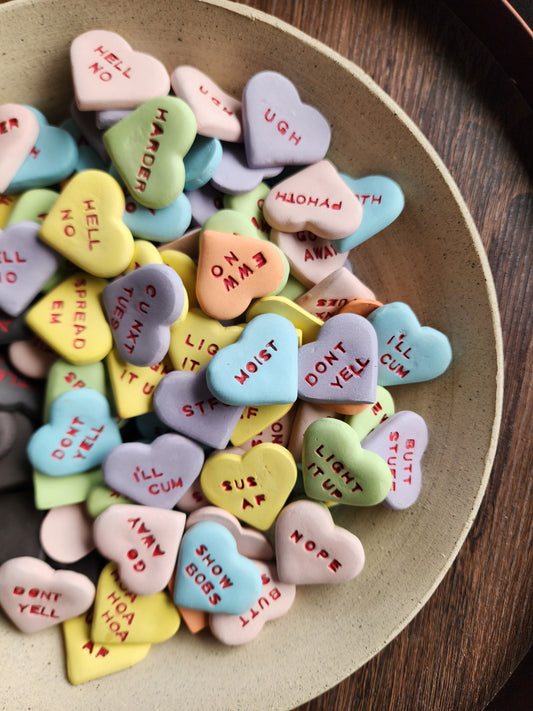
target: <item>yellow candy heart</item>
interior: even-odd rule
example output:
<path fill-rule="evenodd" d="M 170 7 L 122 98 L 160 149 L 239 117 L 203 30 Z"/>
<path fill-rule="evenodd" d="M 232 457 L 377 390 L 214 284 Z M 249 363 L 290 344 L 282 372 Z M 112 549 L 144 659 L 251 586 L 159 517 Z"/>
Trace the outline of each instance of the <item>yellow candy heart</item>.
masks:
<path fill-rule="evenodd" d="M 243 455 L 222 452 L 212 456 L 205 462 L 200 479 L 203 492 L 210 502 L 232 513 L 242 521 L 260 530 L 267 530 L 273 523 L 295 484 L 297 475 L 297 468 L 293 457 L 287 449 L 278 444 L 262 443 L 252 448 Z"/>
<path fill-rule="evenodd" d="M 323 321 L 306 311 L 288 298 L 277 295 L 278 296 L 266 296 L 256 301 L 246 312 L 246 320 L 249 321 L 259 314 L 268 313 L 275 313 L 289 319 L 297 329 L 301 330 L 302 334 L 302 340 L 304 344 L 315 341 Z"/>
<path fill-rule="evenodd" d="M 101 305 L 100 295 L 107 281 L 78 271 L 49 292 L 26 313 L 26 322 L 36 334 L 67 361 L 80 365 L 94 363 L 103 359 L 110 351 L 113 344 L 111 331 Z"/>
<path fill-rule="evenodd" d="M 133 256 L 129 265 L 124 271 L 128 273 L 146 264 L 159 263 L 159 264 L 163 263 L 160 252 L 157 249 L 154 244 L 146 240 L 137 239 L 139 240 L 134 240 L 134 245 Z"/>
<path fill-rule="evenodd" d="M 234 446 L 239 446 L 267 428 L 273 423 L 280 419 L 293 407 L 294 403 L 277 405 L 251 406 L 245 407 L 240 419 L 231 436 L 231 441 Z"/>
<path fill-rule="evenodd" d="M 93 641 L 105 644 L 122 644 L 159 643 L 171 638 L 179 629 L 181 617 L 168 593 L 164 591 L 145 596 L 135 594 L 129 591 L 120 581 L 116 563 L 112 562 L 105 566 L 99 577 L 94 605 L 91 637 Z"/>
<path fill-rule="evenodd" d="M 167 358 L 161 363 L 148 367 L 135 366 L 123 360 L 114 348 L 106 358 L 106 362 L 117 413 L 124 418 L 129 418 L 144 414 L 153 410 L 153 393 L 158 383 L 173 368 Z"/>
<path fill-rule="evenodd" d="M 190 256 L 176 249 L 166 249 L 159 252 L 163 262 L 175 270 L 182 280 L 184 287 L 188 296 L 189 304 L 189 310 L 198 306 L 198 302 L 196 296 L 196 288 L 197 268 L 195 263 Z"/>
<path fill-rule="evenodd" d="M 100 678 L 133 666 L 143 660 L 150 650 L 151 644 L 132 644 L 128 645 L 106 644 L 97 643 L 90 638 L 91 628 L 91 614 L 69 619 L 63 623 L 63 630 L 66 653 L 67 675 L 71 684 L 78 685 L 91 680 Z"/>
<path fill-rule="evenodd" d="M 0 195 L 0 229 L 3 229 L 6 224 L 10 214 L 20 196 L 16 195 Z"/>
<path fill-rule="evenodd" d="M 40 238 L 46 243 L 79 267 L 95 276 L 104 277 L 115 277 L 127 268 L 133 257 L 133 236 L 121 219 L 125 208 L 125 200 L 123 192 L 117 181 L 107 173 L 97 170 L 86 170 L 75 175 L 68 183 L 43 222 L 40 231 Z"/>
<path fill-rule="evenodd" d="M 237 341 L 244 327 L 239 325 L 225 327 L 216 320 L 206 315 L 199 309 L 195 308 L 190 310 L 184 320 L 176 327 L 172 327 L 171 338 L 168 355 L 175 369 L 195 372 L 209 361 L 218 350 Z"/>

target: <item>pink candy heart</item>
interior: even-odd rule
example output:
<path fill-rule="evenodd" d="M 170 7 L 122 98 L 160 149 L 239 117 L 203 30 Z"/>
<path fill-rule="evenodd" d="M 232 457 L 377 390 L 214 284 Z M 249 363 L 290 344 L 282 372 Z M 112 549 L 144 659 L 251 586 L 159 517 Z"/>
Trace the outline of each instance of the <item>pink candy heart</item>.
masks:
<path fill-rule="evenodd" d="M 22 164 L 33 148 L 39 134 L 39 124 L 36 114 L 24 106 L 16 104 L 2 104 L 0 108 L 0 194 L 4 192 Z"/>
<path fill-rule="evenodd" d="M 117 504 L 108 508 L 94 520 L 93 534 L 97 548 L 101 554 L 117 563 L 120 579 L 129 590 L 140 595 L 149 595 L 163 590 L 169 581 L 176 562 L 178 550 L 185 524 L 185 513 L 152 507 L 123 504 Z"/>
<path fill-rule="evenodd" d="M 62 622 L 85 612 L 93 602 L 95 594 L 95 586 L 87 577 L 74 571 L 56 570 L 40 559 L 29 557 L 20 557 L 7 560 L 0 568 L 0 605 L 6 614 L 19 629 L 26 633 L 33 633 Z"/>
<path fill-rule="evenodd" d="M 170 89 L 170 78 L 164 65 L 153 56 L 133 50 L 127 41 L 114 32 L 99 29 L 86 32 L 76 37 L 71 45 L 70 56 L 76 103 L 79 109 L 83 111 L 106 109 L 132 109 L 152 98 L 167 95 Z"/>
<path fill-rule="evenodd" d="M 360 573 L 364 565 L 365 557 L 363 547 L 359 539 L 347 530 L 335 525 L 329 511 L 323 504 L 307 500 L 298 500 L 283 509 L 276 522 L 275 534 L 277 567 L 280 580 L 297 584 L 324 583 L 341 583 L 352 579 Z"/>

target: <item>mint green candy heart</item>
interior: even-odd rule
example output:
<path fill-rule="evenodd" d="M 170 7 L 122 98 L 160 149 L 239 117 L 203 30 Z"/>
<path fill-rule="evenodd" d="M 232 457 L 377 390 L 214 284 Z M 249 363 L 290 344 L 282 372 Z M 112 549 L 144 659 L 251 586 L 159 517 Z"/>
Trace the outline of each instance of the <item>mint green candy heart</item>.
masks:
<path fill-rule="evenodd" d="M 34 502 L 37 510 L 47 510 L 56 507 L 84 502 L 93 488 L 103 482 L 103 475 L 100 467 L 83 473 L 70 475 L 58 478 L 43 473 L 36 469 L 33 470 Z"/>
<path fill-rule="evenodd" d="M 106 131 L 103 136 L 104 144 L 116 168 L 131 194 L 138 202 L 147 207 L 156 209 L 166 207 L 172 203 L 184 189 L 185 179 L 185 169 L 183 159 L 194 141 L 197 126 L 194 114 L 188 105 L 181 99 L 171 96 L 150 99 Z"/>
<path fill-rule="evenodd" d="M 37 188 L 24 191 L 10 213 L 6 223 L 6 227 L 21 221 L 30 221 L 41 224 L 48 212 L 59 196 L 59 192 L 45 188 Z"/>
<path fill-rule="evenodd" d="M 256 188 L 248 192 L 237 195 L 225 195 L 223 199 L 224 208 L 237 211 L 247 216 L 251 223 L 258 231 L 261 238 L 268 239 L 270 234 L 270 227 L 264 218 L 262 206 L 266 197 L 272 188 L 262 181 Z"/>
<path fill-rule="evenodd" d="M 253 224 L 249 217 L 245 214 L 236 210 L 230 209 L 223 209 L 218 211 L 209 217 L 202 226 L 201 235 L 205 230 L 209 230 L 231 234 L 236 234 L 251 237 L 264 239 L 264 235 L 261 235 L 260 231 Z"/>
<path fill-rule="evenodd" d="M 378 385 L 376 391 L 376 399 L 374 403 L 362 411 L 354 415 L 348 416 L 345 420 L 355 432 L 361 442 L 373 430 L 386 419 L 392 416 L 395 412 L 395 405 L 391 394 L 383 387 Z"/>
<path fill-rule="evenodd" d="M 344 421 L 331 418 L 321 418 L 310 425 L 305 432 L 303 440 L 302 467 L 305 491 L 307 496 L 320 501 L 358 506 L 372 506 L 378 504 L 384 500 L 391 488 L 392 478 L 389 466 L 380 456 L 362 449 L 359 439 L 353 429 Z"/>
<path fill-rule="evenodd" d="M 103 483 L 95 486 L 90 492 L 86 500 L 86 508 L 88 513 L 93 519 L 97 518 L 100 514 L 112 505 L 117 504 L 132 504 L 134 502 L 109 488 Z"/>
<path fill-rule="evenodd" d="M 106 395 L 106 381 L 105 368 L 103 362 L 97 362 L 85 365 L 74 365 L 63 359 L 59 358 L 51 367 L 48 374 L 44 402 L 44 410 L 43 419 L 46 423 L 49 418 L 49 409 L 54 400 L 64 393 L 70 390 L 87 387 Z"/>

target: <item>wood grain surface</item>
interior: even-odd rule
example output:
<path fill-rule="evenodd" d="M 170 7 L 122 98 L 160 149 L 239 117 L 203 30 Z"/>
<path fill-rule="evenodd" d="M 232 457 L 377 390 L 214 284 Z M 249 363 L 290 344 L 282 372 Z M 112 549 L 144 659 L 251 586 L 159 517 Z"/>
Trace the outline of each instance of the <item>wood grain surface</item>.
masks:
<path fill-rule="evenodd" d="M 505 399 L 499 444 L 489 485 L 472 530 L 448 574 L 423 610 L 383 651 L 339 685 L 303 706 L 299 710 L 351 709 L 358 711 L 468 711 L 486 708 L 526 655 L 533 641 L 533 502 L 532 397 L 533 111 L 488 50 L 444 3 L 437 0 L 245 0 L 243 4 L 268 12 L 302 30 L 361 66 L 409 115 L 433 144 L 457 183 L 478 228 L 492 267 L 501 312 L 505 357 Z M 504 701 L 491 703 L 491 711 L 526 709 L 510 687 Z M 527 667 L 521 669 L 521 688 L 531 678 Z M 532 698 L 521 693 L 525 704 Z"/>
<path fill-rule="evenodd" d="M 302 706 L 300 710 L 349 709 L 360 711 L 467 711 L 486 708 L 522 660 L 533 642 L 533 517 L 531 424 L 533 405 L 532 391 L 533 111 L 488 50 L 444 3 L 432 0 L 305 0 L 299 1 L 247 0 L 243 3 L 272 14 L 317 38 L 362 67 L 409 115 L 433 144 L 457 183 L 480 232 L 493 272 L 501 313 L 505 358 L 505 397 L 500 438 L 489 486 L 472 529 L 451 570 L 422 611 L 381 653 L 332 690 Z M 523 709 L 517 695 L 495 703 L 490 708 Z M 521 689 L 532 678 L 527 667 L 521 674 Z M 520 696 L 531 707 L 533 694 Z"/>

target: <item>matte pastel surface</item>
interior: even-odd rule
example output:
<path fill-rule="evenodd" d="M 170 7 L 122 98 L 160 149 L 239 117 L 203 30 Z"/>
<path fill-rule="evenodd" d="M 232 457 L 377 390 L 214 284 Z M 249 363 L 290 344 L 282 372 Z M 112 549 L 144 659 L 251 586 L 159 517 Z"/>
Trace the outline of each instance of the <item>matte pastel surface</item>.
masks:
<path fill-rule="evenodd" d="M 196 443 L 188 438 L 175 433 L 160 435 L 149 444 L 141 442 L 126 442 L 110 451 L 102 463 L 102 469 L 106 485 L 139 504 L 167 509 L 173 508 L 199 474 L 204 461 L 204 450 Z"/>
<path fill-rule="evenodd" d="M 213 521 L 203 521 L 188 529 L 184 535 L 178 559 L 175 584 L 174 599 L 177 605 L 205 611 L 238 614 L 246 611 L 255 601 L 259 595 L 261 584 L 260 574 L 252 562 L 238 553 L 235 540 L 225 526 Z M 195 582 L 196 574 L 205 575 L 212 587 L 206 589 Z"/>
<path fill-rule="evenodd" d="M 290 26 L 283 33 L 272 24 L 252 23 L 240 14 L 248 11 L 235 3 L 221 11 L 214 5 L 194 4 L 194 16 L 189 4 L 173 4 L 172 13 L 161 10 L 161 24 L 145 22 L 145 7 L 105 4 L 105 15 L 136 44 L 143 39 L 145 49 L 156 43 L 170 68 L 179 62 L 175 33 L 182 32 L 181 49 L 196 63 L 202 63 L 220 84 L 229 73 L 236 91 L 256 67 L 276 66 L 280 71 L 290 65 L 299 88 L 326 113 L 334 96 L 345 96 L 347 111 L 337 112 L 331 153 L 345 171 L 358 164 L 361 171 L 375 170 L 377 162 L 399 178 L 410 165 L 409 207 L 384 237 L 379 259 L 373 257 L 372 240 L 360 247 L 365 258 L 364 278 L 390 300 L 396 292 L 438 320 L 438 326 L 471 346 L 453 373 L 469 386 L 453 390 L 453 406 L 465 407 L 465 416 L 450 420 L 452 372 L 435 382 L 430 404 L 438 406 L 437 436 L 446 428 L 476 446 L 466 447 L 451 465 L 450 455 L 437 450 L 427 460 L 431 470 L 441 472 L 436 488 L 427 494 L 415 522 L 428 535 L 418 540 L 421 565 L 410 554 L 400 555 L 399 546 L 408 536 L 415 517 L 402 521 L 380 512 L 377 526 L 372 525 L 375 514 L 357 517 L 370 542 L 369 566 L 358 583 L 360 607 L 365 613 L 360 631 L 347 643 L 346 620 L 331 619 L 331 627 L 321 626 L 321 650 L 307 647 L 309 625 L 321 625 L 323 608 L 319 593 L 305 594 L 280 626 L 296 666 L 274 662 L 269 655 L 268 629 L 260 644 L 236 651 L 231 666 L 213 649 L 205 652 L 218 683 L 212 697 L 238 703 L 235 661 L 239 679 L 253 674 L 259 664 L 272 669 L 277 679 L 270 698 L 263 685 L 256 691 L 248 685 L 241 704 L 295 706 L 339 680 L 383 646 L 427 599 L 464 537 L 479 502 L 478 491 L 485 481 L 486 457 L 495 410 L 494 395 L 497 390 L 494 332 L 487 295 L 492 291 L 483 278 L 485 262 L 479 252 L 479 241 L 470 240 L 471 223 L 447 175 L 437 173 L 441 164 L 404 122 L 404 117 L 360 71 L 299 39 Z M 80 5 L 61 31 L 42 35 L 41 12 L 28 2 L 2 6 L 15 60 L 6 66 L 6 82 L 18 101 L 30 99 L 43 106 L 53 106 L 57 117 L 65 113 L 70 88 L 60 67 L 69 40 L 90 25 L 96 12 L 104 13 L 104 4 Z M 145 682 L 167 668 L 174 682 L 177 666 L 168 662 L 168 649 L 154 648 L 143 666 L 100 682 L 98 692 L 88 684 L 82 691 L 87 704 L 97 705 L 103 689 L 113 702 L 124 698 L 125 690 L 134 688 L 138 698 L 153 702 L 153 689 Z M 6 638 L 14 649 L 19 645 L 29 662 L 35 654 L 35 670 L 42 670 L 42 654 L 58 658 L 55 639 L 45 634 L 37 654 L 7 630 Z M 382 581 L 381 550 L 391 551 L 390 575 L 399 590 L 397 597 L 383 596 L 385 605 L 376 604 L 375 586 Z M 322 601 L 347 606 L 354 595 L 350 585 L 345 589 L 328 590 Z M 441 272 L 434 267 L 437 256 L 433 235 L 446 235 L 448 259 Z M 195 665 L 184 671 L 180 694 L 196 699 L 197 685 L 193 688 Z M 446 537 L 440 535 L 433 512 L 442 505 L 444 513 L 453 507 L 455 518 L 447 518 Z M 224 53 L 225 37 L 236 31 L 241 38 L 243 54 Z M 485 355 L 492 377 L 480 379 L 471 354 Z M 57 701 L 60 693 L 72 706 L 73 690 L 50 680 L 48 687 Z M 336 660 L 332 674 L 324 676 L 323 649 L 332 644 Z M 57 29 L 64 14 L 64 3 L 49 2 L 51 25 Z M 36 56 L 28 56 L 28 43 L 40 54 L 44 46 L 55 63 L 43 66 Z M 430 401 L 418 391 L 411 406 L 427 411 Z M 392 263 L 417 276 L 416 284 L 406 284 Z M 33 80 L 30 86 L 20 81 L 20 66 L 31 67 Z M 463 475 L 460 502 L 451 481 L 458 469 Z M 20 22 L 18 12 L 25 13 L 26 43 L 18 43 Z M 204 661 L 204 641 L 192 639 L 189 644 Z M 426 193 L 434 208 L 422 214 L 419 196 Z M 4 670 L 16 681 L 18 666 L 8 658 Z M 466 305 L 464 315 L 453 308 L 451 294 Z M 429 304 L 424 300 L 430 289 L 444 296 Z M 475 391 L 476 413 L 486 413 L 473 421 L 470 398 Z M 389 283 L 383 286 L 379 270 L 389 265 Z M 182 30 L 192 22 L 195 28 L 194 41 Z M 215 35 L 209 28 L 214 17 L 222 31 Z M 422 249 L 406 254 L 405 241 Z M 475 291 L 476 318 L 472 319 L 472 287 Z M 474 320 L 482 325 L 473 335 L 469 326 Z M 297 652 L 303 648 L 310 650 L 303 660 Z M 171 26 L 179 7 L 179 25 Z M 187 664 L 185 655 L 180 655 L 180 668 Z M 408 105 L 419 106 L 411 93 Z M 197 40 L 209 35 L 208 45 Z M 371 66 L 372 47 L 366 48 Z M 35 692 L 28 688 L 28 703 Z M 173 696 L 163 700 L 171 705 Z"/>
<path fill-rule="evenodd" d="M 2 262 L 11 264 L 7 268 L 0 283 L 0 307 L 12 316 L 17 316 L 24 311 L 58 267 L 58 255 L 38 240 L 39 225 L 30 221 L 16 223 L 0 232 L 0 248 L 2 255 Z"/>
<path fill-rule="evenodd" d="M 24 633 L 34 633 L 67 620 L 86 611 L 94 600 L 95 590 L 93 583 L 85 576 L 70 570 L 56 570 L 41 559 L 24 556 L 10 559 L 0 566 L 0 606 L 16 626 Z M 46 597 L 35 600 L 34 590 L 39 590 L 50 594 L 49 599 Z"/>
<path fill-rule="evenodd" d="M 365 560 L 363 545 L 357 536 L 343 528 L 335 525 L 331 513 L 322 503 L 306 500 L 298 500 L 285 507 L 276 520 L 275 529 L 276 563 L 279 579 L 284 582 L 298 585 L 305 584 L 341 584 L 354 578 L 362 571 Z"/>

